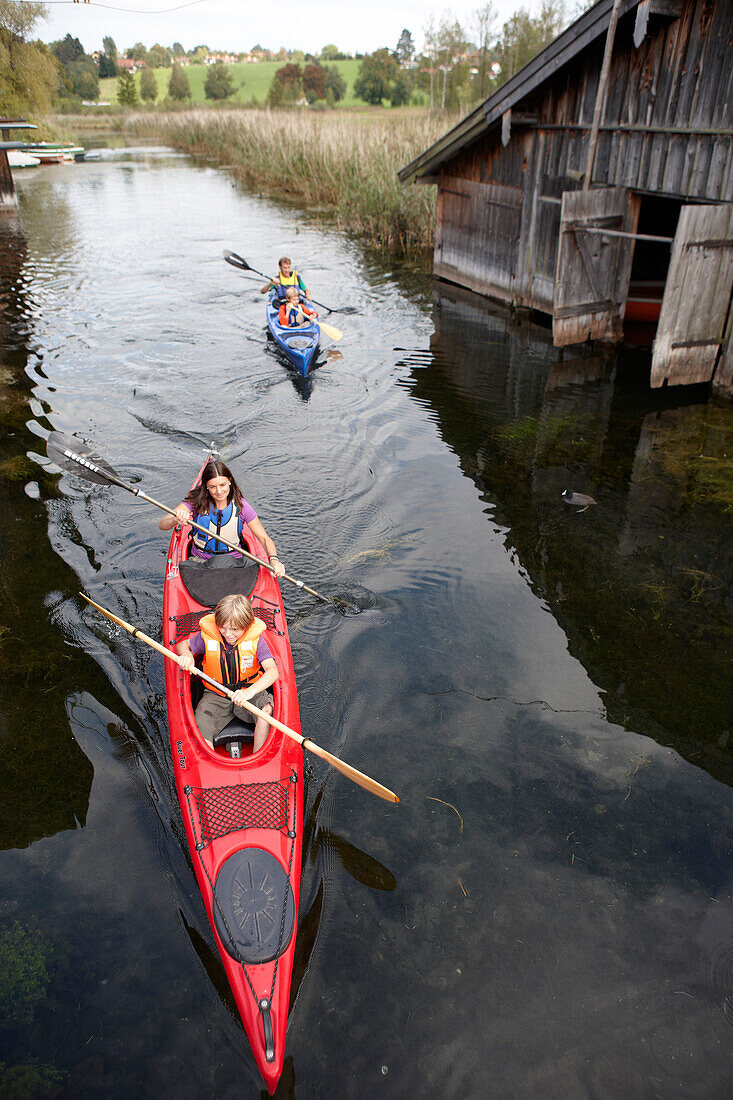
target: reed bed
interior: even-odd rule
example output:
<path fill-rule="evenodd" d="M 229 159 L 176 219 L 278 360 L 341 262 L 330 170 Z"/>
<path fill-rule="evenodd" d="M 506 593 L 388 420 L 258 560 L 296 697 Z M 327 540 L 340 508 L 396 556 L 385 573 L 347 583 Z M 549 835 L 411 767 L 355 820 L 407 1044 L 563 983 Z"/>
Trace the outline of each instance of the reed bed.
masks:
<path fill-rule="evenodd" d="M 225 164 L 245 182 L 296 197 L 304 205 L 328 209 L 339 229 L 365 239 L 382 251 L 415 259 L 425 258 L 433 247 L 435 219 L 435 195 L 433 187 L 402 185 L 395 174 L 446 130 L 446 118 L 430 122 L 425 114 L 380 117 L 262 109 L 242 111 L 218 110 L 136 114 L 127 117 L 124 129 L 138 136 L 153 138 L 178 149 Z"/>

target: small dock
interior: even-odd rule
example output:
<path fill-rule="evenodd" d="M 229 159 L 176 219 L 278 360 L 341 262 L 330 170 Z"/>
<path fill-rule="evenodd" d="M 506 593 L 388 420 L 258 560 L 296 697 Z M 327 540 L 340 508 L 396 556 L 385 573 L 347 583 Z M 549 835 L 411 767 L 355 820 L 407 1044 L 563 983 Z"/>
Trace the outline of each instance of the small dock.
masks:
<path fill-rule="evenodd" d="M 4 211 L 15 211 L 18 205 L 13 178 L 8 159 L 8 151 L 24 148 L 24 142 L 11 140 L 11 132 L 19 130 L 36 130 L 37 126 L 23 119 L 0 118 L 0 214 Z"/>

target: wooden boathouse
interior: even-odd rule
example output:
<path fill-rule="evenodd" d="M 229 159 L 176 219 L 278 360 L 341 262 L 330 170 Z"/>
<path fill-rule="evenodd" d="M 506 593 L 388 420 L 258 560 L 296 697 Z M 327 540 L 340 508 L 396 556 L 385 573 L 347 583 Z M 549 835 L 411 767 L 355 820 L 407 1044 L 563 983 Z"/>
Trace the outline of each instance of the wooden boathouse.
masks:
<path fill-rule="evenodd" d="M 438 186 L 434 270 L 439 277 L 515 306 L 551 315 L 554 345 L 562 347 L 591 339 L 619 343 L 634 316 L 657 323 L 652 355 L 652 386 L 712 381 L 716 392 L 733 397 L 733 0 L 601 0 L 455 127 L 398 173 L 401 180 Z"/>

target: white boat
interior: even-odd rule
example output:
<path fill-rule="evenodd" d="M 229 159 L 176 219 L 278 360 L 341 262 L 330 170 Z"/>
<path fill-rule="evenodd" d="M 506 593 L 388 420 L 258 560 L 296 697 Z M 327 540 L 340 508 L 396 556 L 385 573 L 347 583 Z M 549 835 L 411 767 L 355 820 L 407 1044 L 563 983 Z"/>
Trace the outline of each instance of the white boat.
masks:
<path fill-rule="evenodd" d="M 25 152 L 39 159 L 41 163 L 48 164 L 74 161 L 76 155 L 84 152 L 83 147 L 74 145 L 70 143 L 55 142 L 41 142 L 37 143 L 27 143 L 24 147 Z"/>
<path fill-rule="evenodd" d="M 9 166 L 13 168 L 35 167 L 41 163 L 40 159 L 36 157 L 18 150 L 8 150 L 7 154 Z"/>

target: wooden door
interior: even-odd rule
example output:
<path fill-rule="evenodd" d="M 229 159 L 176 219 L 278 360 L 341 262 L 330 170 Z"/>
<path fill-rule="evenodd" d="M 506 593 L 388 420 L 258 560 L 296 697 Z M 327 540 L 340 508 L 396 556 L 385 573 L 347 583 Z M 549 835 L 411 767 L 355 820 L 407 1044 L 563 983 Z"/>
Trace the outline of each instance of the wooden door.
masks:
<path fill-rule="evenodd" d="M 616 234 L 635 234 L 639 215 L 639 199 L 626 188 L 605 188 L 586 191 L 565 192 L 562 196 L 560 235 L 555 278 L 553 316 L 553 341 L 556 347 L 595 339 L 619 342 L 623 334 L 623 314 L 628 293 L 634 242 L 630 237 Z M 604 234 L 602 230 L 611 230 L 617 233 Z"/>
<path fill-rule="evenodd" d="M 477 291 L 508 300 L 512 299 L 517 266 L 522 206 L 521 189 L 455 177 L 442 176 L 439 183 L 434 270 L 436 275 Z"/>
<path fill-rule="evenodd" d="M 709 381 L 712 377 L 724 338 L 733 285 L 733 206 L 726 205 L 691 205 L 682 207 L 673 246 L 652 358 L 651 386 L 688 384 Z"/>

